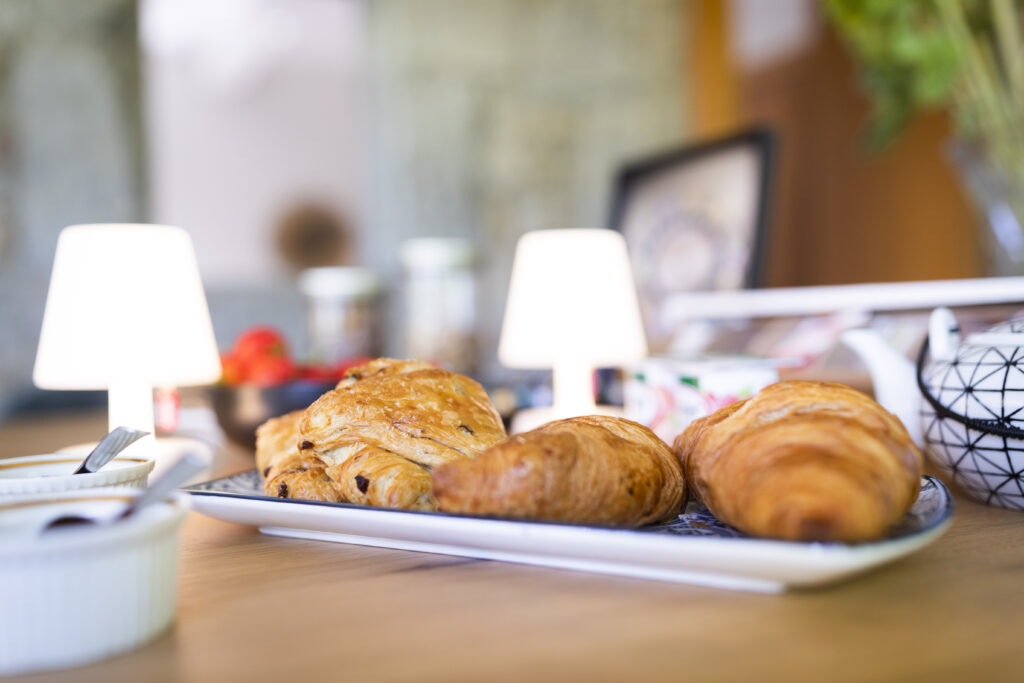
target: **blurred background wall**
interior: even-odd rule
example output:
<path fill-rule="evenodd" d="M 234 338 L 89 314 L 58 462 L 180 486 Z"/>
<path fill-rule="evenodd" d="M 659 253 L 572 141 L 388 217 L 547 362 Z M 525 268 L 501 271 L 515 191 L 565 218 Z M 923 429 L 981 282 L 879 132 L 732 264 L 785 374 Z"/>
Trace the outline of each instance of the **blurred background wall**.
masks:
<path fill-rule="evenodd" d="M 500 370 L 493 360 L 516 239 L 525 231 L 557 227 L 588 227 L 605 225 L 614 171 L 625 160 L 682 143 L 687 138 L 684 35 L 686 27 L 685 1 L 658 0 L 624 3 L 614 0 L 488 0 L 484 2 L 385 0 L 368 4 L 372 107 L 371 190 L 363 248 L 366 261 L 385 272 L 396 273 L 394 245 L 405 238 L 430 234 L 472 238 L 481 259 L 481 303 L 479 317 L 485 365 L 493 372 Z"/>
<path fill-rule="evenodd" d="M 409 0 L 148 0 L 0 1 L 3 31 L 3 169 L 5 250 L 2 268 L 5 349 L 0 364 L 0 414 L 50 397 L 31 388 L 30 375 L 56 235 L 65 224 L 141 220 L 182 225 L 193 235 L 218 338 L 225 347 L 242 328 L 261 322 L 284 328 L 300 353 L 305 341 L 303 302 L 282 249 L 291 216 L 309 209 L 328 213 L 348 242 L 344 260 L 376 268 L 394 292 L 399 280 L 397 246 L 407 236 L 457 236 L 472 239 L 481 258 L 479 321 L 485 364 L 495 371 L 493 356 L 515 240 L 531 228 L 603 225 L 613 169 L 625 159 L 685 140 L 685 2 L 650 0 L 628 5 L 614 0 L 511 0 L 414 2 Z M 388 352 L 399 354 L 397 304 L 392 310 Z"/>
<path fill-rule="evenodd" d="M 67 225 L 85 222 L 132 222 L 145 218 L 146 192 L 136 8 L 132 0 L 4 0 L 0 5 L 0 313 L 0 414 L 16 408 L 31 407 L 39 394 L 32 389 L 30 380 L 57 235 Z M 46 397 L 52 401 L 96 400 L 92 395 L 63 394 Z"/>
<path fill-rule="evenodd" d="M 337 260 L 378 270 L 392 293 L 387 351 L 400 354 L 397 247 L 408 236 L 456 236 L 471 239 L 480 254 L 479 330 L 484 373 L 500 375 L 494 355 L 514 242 L 527 229 L 606 224 L 614 172 L 624 162 L 679 145 L 706 140 L 757 124 L 771 126 L 780 136 L 765 284 L 798 285 L 974 276 L 985 272 L 973 218 L 947 154 L 948 122 L 939 113 L 919 118 L 899 141 L 875 155 L 860 140 L 868 103 L 859 92 L 853 63 L 812 0 L 398 0 L 0 0 L 0 415 L 57 399 L 32 389 L 30 377 L 56 235 L 72 223 L 138 220 L 179 224 L 193 234 L 221 347 L 247 326 L 263 322 L 284 328 L 300 353 L 305 343 L 304 312 L 288 242 L 314 222 L 336 236 Z"/>

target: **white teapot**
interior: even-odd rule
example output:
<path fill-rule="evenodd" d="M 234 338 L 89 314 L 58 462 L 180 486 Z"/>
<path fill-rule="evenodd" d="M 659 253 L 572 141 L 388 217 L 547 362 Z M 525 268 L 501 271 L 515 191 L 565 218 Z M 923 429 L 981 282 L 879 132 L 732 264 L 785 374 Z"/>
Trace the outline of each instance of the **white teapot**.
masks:
<path fill-rule="evenodd" d="M 923 446 L 934 462 L 972 497 L 988 504 L 1024 511 L 1024 319 L 1008 320 L 961 340 L 957 323 L 950 309 L 938 308 L 931 315 L 928 338 L 920 351 L 916 367 L 887 345 L 875 330 L 850 330 L 841 337 L 866 363 L 874 384 L 876 400 L 902 420 L 915 442 Z M 929 348 L 931 361 L 925 364 Z"/>

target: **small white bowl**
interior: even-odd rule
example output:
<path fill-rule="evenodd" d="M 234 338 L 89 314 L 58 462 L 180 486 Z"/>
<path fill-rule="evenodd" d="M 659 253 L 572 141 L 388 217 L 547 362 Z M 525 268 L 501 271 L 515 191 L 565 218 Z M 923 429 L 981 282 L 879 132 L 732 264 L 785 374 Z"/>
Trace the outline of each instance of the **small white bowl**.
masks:
<path fill-rule="evenodd" d="M 67 526 L 39 534 L 47 522 L 66 513 L 98 518 L 116 517 L 139 491 L 123 487 L 27 496 L 0 504 L 0 676 L 81 665 L 136 648 L 166 630 L 175 612 L 179 528 L 189 508 L 188 496 L 181 493 L 144 509 L 130 519 L 105 524 Z"/>
<path fill-rule="evenodd" d="M 148 476 L 154 466 L 154 458 L 134 455 L 116 457 L 96 473 L 72 474 L 85 457 L 61 454 L 46 454 L 4 459 L 0 459 L 0 503 L 14 496 L 63 492 L 104 487 L 119 487 L 142 488 L 146 486 Z"/>

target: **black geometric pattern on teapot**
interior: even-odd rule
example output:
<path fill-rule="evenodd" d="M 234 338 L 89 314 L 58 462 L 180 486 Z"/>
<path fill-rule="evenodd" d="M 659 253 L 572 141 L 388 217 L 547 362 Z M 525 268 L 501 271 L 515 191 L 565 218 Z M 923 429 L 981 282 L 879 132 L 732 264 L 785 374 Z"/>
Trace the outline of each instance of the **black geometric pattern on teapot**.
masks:
<path fill-rule="evenodd" d="M 956 414 L 1015 431 L 1024 429 L 1024 348 L 964 347 L 953 361 L 932 367 L 926 383 L 938 402 Z M 950 473 L 957 483 L 978 499 L 1008 508 L 1024 510 L 1024 441 L 992 432 L 991 428 L 975 428 L 937 410 L 923 413 L 929 420 L 925 433 L 931 452 Z M 989 328 L 989 332 L 1024 332 L 1024 320 L 1014 320 Z"/>

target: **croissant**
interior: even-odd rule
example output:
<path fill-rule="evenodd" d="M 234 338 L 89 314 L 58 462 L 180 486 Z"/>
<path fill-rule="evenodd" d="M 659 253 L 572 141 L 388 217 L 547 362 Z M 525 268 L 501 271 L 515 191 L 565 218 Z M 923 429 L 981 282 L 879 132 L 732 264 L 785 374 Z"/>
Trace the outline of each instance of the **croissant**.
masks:
<path fill-rule="evenodd" d="M 320 397 L 303 414 L 298 425 L 298 440 L 300 451 L 320 461 L 345 502 L 397 508 L 432 510 L 436 507 L 431 485 L 430 469 L 446 462 L 472 457 L 507 437 L 502 421 L 483 388 L 472 379 L 419 362 L 378 359 L 350 371 L 334 390 Z"/>
<path fill-rule="evenodd" d="M 555 421 L 494 446 L 474 459 L 459 460 L 442 465 L 433 471 L 433 490 L 440 510 L 468 514 L 631 526 L 638 526 L 675 517 L 685 494 L 683 470 L 669 447 L 647 428 L 626 419 L 602 416 L 588 416 Z"/>
<path fill-rule="evenodd" d="M 749 399 L 735 403 L 692 423 L 675 441 L 673 449 L 682 462 L 690 489 L 718 519 L 754 536 L 792 540 L 857 542 L 877 538 L 906 513 L 918 496 L 923 465 L 922 457 L 900 420 L 862 393 L 840 384 L 800 381 L 773 384 Z"/>

